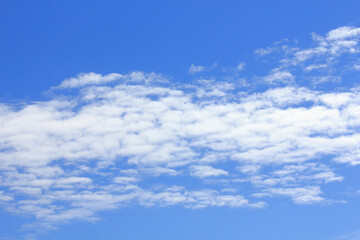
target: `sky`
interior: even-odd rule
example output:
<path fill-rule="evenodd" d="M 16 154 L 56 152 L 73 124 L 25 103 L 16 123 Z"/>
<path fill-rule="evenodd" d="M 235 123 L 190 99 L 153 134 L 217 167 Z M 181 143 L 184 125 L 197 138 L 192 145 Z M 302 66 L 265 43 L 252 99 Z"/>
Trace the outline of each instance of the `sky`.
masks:
<path fill-rule="evenodd" d="M 333 0 L 305 1 L 256 0 L 248 1 L 80 1 L 0 0 L 0 240 L 89 239 L 207 239 L 252 240 L 265 239 L 288 240 L 360 240 L 360 28 L 359 1 L 337 1 Z"/>

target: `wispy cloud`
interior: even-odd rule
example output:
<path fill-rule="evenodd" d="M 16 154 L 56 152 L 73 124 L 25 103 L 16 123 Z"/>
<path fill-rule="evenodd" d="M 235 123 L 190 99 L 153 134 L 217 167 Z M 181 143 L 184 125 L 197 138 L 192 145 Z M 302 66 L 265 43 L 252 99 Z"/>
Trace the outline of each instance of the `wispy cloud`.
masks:
<path fill-rule="evenodd" d="M 305 71 L 311 71 L 317 69 L 326 68 L 327 66 L 326 64 L 322 64 L 316 65 L 317 64 L 312 64 L 304 68 Z"/>
<path fill-rule="evenodd" d="M 293 64 L 296 64 L 300 62 L 303 62 L 312 58 L 315 57 L 325 56 L 331 60 L 332 57 L 347 53 L 353 54 L 359 52 L 359 48 L 358 44 L 360 40 L 360 28 L 350 27 L 341 27 L 337 29 L 331 31 L 324 37 L 314 34 L 313 33 L 313 38 L 317 41 L 317 45 L 312 48 L 297 51 L 294 55 Z"/>
<path fill-rule="evenodd" d="M 294 80 L 294 76 L 289 72 L 276 69 L 274 70 L 272 70 L 270 74 L 266 76 L 262 77 L 263 81 L 267 82 L 265 83 L 273 84 L 282 83 L 289 84 L 293 82 Z"/>
<path fill-rule="evenodd" d="M 237 67 L 236 67 L 238 71 L 241 71 L 245 69 L 245 63 L 241 62 L 239 63 L 238 63 Z"/>
<path fill-rule="evenodd" d="M 191 166 L 191 175 L 201 178 L 209 177 L 214 176 L 228 175 L 229 174 L 225 171 L 221 169 L 217 169 L 210 166 L 198 166 L 194 165 L 196 166 Z"/>
<path fill-rule="evenodd" d="M 356 70 L 360 70 L 360 65 L 358 64 L 357 64 L 353 66 L 353 69 Z"/>
<path fill-rule="evenodd" d="M 273 46 L 275 47 L 260 48 L 254 51 L 254 54 L 260 56 L 264 56 L 269 54 L 279 49 L 277 48 L 279 47 Z"/>
<path fill-rule="evenodd" d="M 329 239 L 330 240 L 356 240 L 360 239 L 360 230 L 358 230 L 356 231 L 340 235 Z"/>
<path fill-rule="evenodd" d="M 267 196 L 273 197 L 274 196 L 289 196 L 295 203 L 302 204 L 308 204 L 322 202 L 325 198 L 318 196 L 322 193 L 319 187 L 307 186 L 309 187 L 293 188 L 269 188 L 264 190 L 263 193 L 254 194 L 254 196 L 260 197 Z"/>
<path fill-rule="evenodd" d="M 189 69 L 189 73 L 191 74 L 195 74 L 205 71 L 206 69 L 205 67 L 200 65 L 196 65 L 192 64 Z"/>
<path fill-rule="evenodd" d="M 103 76 L 103 75 L 91 72 L 92 73 L 82 73 L 75 77 L 67 79 L 64 80 L 59 87 L 62 88 L 74 88 L 83 86 L 91 84 L 101 84 L 113 81 L 122 78 L 122 75 L 117 73 L 113 73 Z"/>

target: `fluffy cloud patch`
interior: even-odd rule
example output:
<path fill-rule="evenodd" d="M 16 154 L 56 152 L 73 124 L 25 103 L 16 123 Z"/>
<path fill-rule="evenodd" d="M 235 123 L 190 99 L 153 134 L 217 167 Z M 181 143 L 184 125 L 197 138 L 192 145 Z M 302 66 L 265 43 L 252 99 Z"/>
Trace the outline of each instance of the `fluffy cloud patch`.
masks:
<path fill-rule="evenodd" d="M 198 88 L 194 91 L 178 89 L 173 87 L 119 82 L 114 86 L 98 85 L 82 86 L 78 96 L 55 98 L 45 102 L 33 103 L 18 109 L 3 104 L 1 108 L 0 153 L 2 174 L 0 182 L 4 190 L 1 199 L 10 211 L 33 214 L 40 220 L 46 222 L 68 221 L 73 218 L 92 219 L 97 211 L 124 206 L 131 202 L 146 206 L 158 205 L 165 206 L 178 204 L 194 208 L 209 206 L 264 206 L 263 202 L 240 195 L 223 195 L 219 189 L 232 182 L 249 182 L 254 186 L 255 196 L 288 196 L 296 203 L 310 203 L 324 201 L 320 189 L 321 184 L 342 181 L 343 177 L 335 173 L 333 169 L 327 166 L 327 161 L 332 161 L 354 165 L 359 164 L 359 122 L 360 95 L 356 89 L 338 93 L 324 93 L 306 88 L 286 87 L 270 89 L 261 93 L 243 94 L 236 101 L 227 100 L 230 94 L 237 95 L 232 88 L 221 89 L 226 95 L 206 95 L 199 99 Z M 176 188 L 161 181 L 161 177 L 170 177 L 182 187 Z M 192 190 L 188 189 L 196 178 L 205 179 L 204 185 Z M 273 172 L 263 172 L 262 167 L 273 167 Z M 215 180 L 209 187 L 207 178 Z M 165 187 L 157 189 L 158 181 Z M 329 159 L 322 164 L 325 155 Z"/>

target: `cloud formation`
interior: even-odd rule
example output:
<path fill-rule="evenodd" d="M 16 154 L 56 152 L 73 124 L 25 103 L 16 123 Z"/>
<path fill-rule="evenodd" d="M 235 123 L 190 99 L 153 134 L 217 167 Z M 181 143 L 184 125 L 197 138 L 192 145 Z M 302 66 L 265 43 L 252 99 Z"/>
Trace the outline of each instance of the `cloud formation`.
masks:
<path fill-rule="evenodd" d="M 329 200 L 321 189 L 323 185 L 343 181 L 344 177 L 335 170 L 345 165 L 355 166 L 360 164 L 360 89 L 355 87 L 347 88 L 340 91 L 321 91 L 297 84 L 293 67 L 297 66 L 306 73 L 329 66 L 322 63 L 316 65 L 298 65 L 307 59 L 322 54 L 330 54 L 336 57 L 343 51 L 356 54 L 359 32 L 356 28 L 346 27 L 331 31 L 324 37 L 317 37 L 320 46 L 313 49 L 294 50 L 279 62 L 279 67 L 263 78 L 268 85 L 267 89 L 260 91 L 251 91 L 236 83 L 223 81 L 199 81 L 190 86 L 172 83 L 164 76 L 153 73 L 134 72 L 127 74 L 112 73 L 107 75 L 93 73 L 83 74 L 65 80 L 53 90 L 54 97 L 46 101 L 30 103 L 22 107 L 15 107 L 4 103 L 0 105 L 0 186 L 0 203 L 7 211 L 35 216 L 37 224 L 48 227 L 75 219 L 95 220 L 99 211 L 135 205 L 146 206 L 167 206 L 178 205 L 189 208 L 218 207 L 265 207 L 267 197 L 287 197 L 297 204 L 323 203 Z M 69 95 L 62 91 L 71 87 L 76 93 Z M 242 191 L 242 185 L 248 186 L 247 192 Z"/>

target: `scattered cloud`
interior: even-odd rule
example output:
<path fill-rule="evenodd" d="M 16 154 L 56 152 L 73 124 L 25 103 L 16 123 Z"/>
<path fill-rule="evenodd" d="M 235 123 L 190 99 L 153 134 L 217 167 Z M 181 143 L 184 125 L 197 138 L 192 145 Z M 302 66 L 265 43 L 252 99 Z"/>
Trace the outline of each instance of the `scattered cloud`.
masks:
<path fill-rule="evenodd" d="M 260 48 L 254 51 L 254 54 L 259 56 L 263 56 L 268 55 L 273 52 L 279 49 L 278 48 L 277 46 L 273 46 L 275 47 Z"/>
<path fill-rule="evenodd" d="M 206 69 L 205 67 L 200 65 L 196 65 L 192 64 L 189 69 L 189 73 L 191 74 L 195 74 L 205 71 Z"/>
<path fill-rule="evenodd" d="M 353 66 L 353 69 L 356 70 L 360 70 L 360 65 L 358 64 L 357 64 Z"/>
<path fill-rule="evenodd" d="M 13 197 L 9 196 L 5 194 L 4 195 L 4 191 L 0 191 L 0 203 L 3 202 L 5 202 L 13 200 Z"/>
<path fill-rule="evenodd" d="M 279 196 L 289 196 L 295 203 L 302 204 L 309 204 L 322 202 L 325 198 L 320 197 L 321 191 L 319 187 L 307 186 L 309 187 L 291 188 L 269 188 L 264 190 L 263 193 L 254 194 L 254 196 L 259 197 L 270 196 L 268 197 Z"/>
<path fill-rule="evenodd" d="M 241 71 L 245 69 L 245 63 L 241 62 L 239 64 L 238 62 L 237 69 L 239 71 Z"/>
<path fill-rule="evenodd" d="M 320 64 L 318 65 L 312 64 L 304 68 L 305 71 L 311 71 L 315 69 L 327 68 L 326 67 L 328 66 L 325 64 Z"/>
<path fill-rule="evenodd" d="M 198 80 L 191 84 L 177 83 L 160 74 L 153 73 L 133 72 L 126 74 L 112 73 L 105 75 L 94 73 L 83 73 L 73 78 L 65 79 L 59 86 L 53 88 L 50 100 L 16 106 L 5 103 L 0 104 L 0 187 L 0 204 L 8 211 L 35 217 L 37 221 L 33 225 L 47 228 L 76 219 L 95 221 L 99 211 L 122 208 L 131 205 L 146 206 L 171 206 L 176 205 L 188 208 L 219 207 L 248 207 L 261 208 L 265 206 L 266 197 L 287 197 L 297 204 L 312 204 L 330 201 L 322 186 L 342 182 L 345 176 L 341 176 L 337 170 L 345 165 L 350 167 L 360 165 L 360 88 L 352 87 L 323 91 L 316 90 L 318 84 L 331 81 L 340 83 L 341 77 L 329 71 L 327 76 L 317 75 L 315 69 L 327 69 L 339 63 L 341 54 L 357 54 L 360 32 L 357 27 L 341 27 L 323 36 L 313 35 L 315 47 L 302 49 L 277 46 L 279 51 L 285 51 L 276 68 L 272 67 L 268 75 L 261 77 L 263 88 L 254 90 L 258 86 L 251 82 L 229 81 L 225 78 L 212 78 Z M 203 66 L 190 65 L 189 73 L 195 74 L 205 70 Z M 273 49 L 257 50 L 258 55 L 270 54 Z M 304 69 L 310 84 L 302 84 Z M 73 88 L 72 95 L 65 95 L 68 88 Z M 244 64 L 240 63 L 236 70 L 244 69 Z M 242 191 L 242 183 L 248 186 L 246 191 Z M 255 76 L 250 76 L 245 79 L 260 79 Z M 354 63 L 344 66 L 358 66 Z"/>
<path fill-rule="evenodd" d="M 243 94 L 237 99 L 233 84 L 219 83 L 204 83 L 193 88 L 177 89 L 170 85 L 143 84 L 138 77 L 136 84 L 120 81 L 111 85 L 84 85 L 75 97 L 55 98 L 43 102 L 31 103 L 19 109 L 5 104 L 1 105 L 0 123 L 1 169 L 0 183 L 3 188 L 0 199 L 9 211 L 34 215 L 39 221 L 48 223 L 65 222 L 77 218 L 89 220 L 95 219 L 95 213 L 102 210 L 122 207 L 131 203 L 147 206 L 154 205 L 180 205 L 193 208 L 208 206 L 256 206 L 261 207 L 265 204 L 241 195 L 223 194 L 217 186 L 205 185 L 190 191 L 191 185 L 169 192 L 165 182 L 159 181 L 163 175 L 174 179 L 187 177 L 190 184 L 193 177 L 202 179 L 215 178 L 219 180 L 233 182 L 242 177 L 254 186 L 254 196 L 288 196 L 297 204 L 321 202 L 326 199 L 321 194 L 320 185 L 344 179 L 329 167 L 320 163 L 324 155 L 336 162 L 358 165 L 360 153 L 358 146 L 360 135 L 357 130 L 359 126 L 360 96 L 356 89 L 335 93 L 324 93 L 301 87 L 289 87 L 273 88 L 261 93 Z M 210 86 L 216 86 L 222 94 L 207 94 L 199 95 L 199 91 L 207 92 Z M 264 166 L 273 166 L 273 171 L 267 173 L 262 170 Z M 151 182 L 157 187 L 157 180 L 164 186 L 160 188 L 151 188 Z M 139 74 L 148 82 L 149 74 Z M 231 162 L 235 168 L 223 167 Z M 302 104 L 312 102 L 306 107 Z"/>
<path fill-rule="evenodd" d="M 317 41 L 317 45 L 311 48 L 305 49 L 300 50 L 294 53 L 293 57 L 292 64 L 297 64 L 305 61 L 315 57 L 319 58 L 320 57 L 324 57 L 327 62 L 331 61 L 335 57 L 347 53 L 353 54 L 359 52 L 358 44 L 360 40 L 360 28 L 350 27 L 341 27 L 331 31 L 324 37 L 314 34 L 313 35 L 313 39 Z"/>

